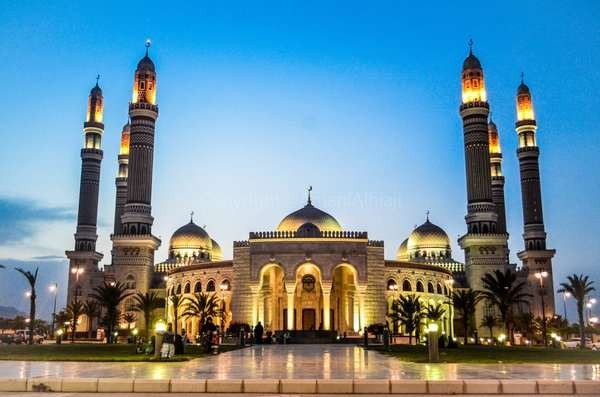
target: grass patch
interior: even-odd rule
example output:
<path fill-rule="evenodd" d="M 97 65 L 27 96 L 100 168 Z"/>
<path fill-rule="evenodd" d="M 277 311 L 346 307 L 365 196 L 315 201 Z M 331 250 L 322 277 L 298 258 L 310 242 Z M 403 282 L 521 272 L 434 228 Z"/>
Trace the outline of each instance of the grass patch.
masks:
<path fill-rule="evenodd" d="M 523 363 L 530 364 L 538 363 L 553 364 L 600 364 L 600 351 L 570 349 L 566 350 L 554 349 L 546 349 L 539 347 L 517 347 L 461 346 L 457 349 L 440 349 L 440 362 L 449 363 L 470 363 L 493 364 L 502 363 L 519 364 Z M 393 345 L 388 352 L 381 345 L 371 348 L 404 361 L 422 363 L 427 363 L 427 348 L 423 346 Z"/>
<path fill-rule="evenodd" d="M 39 361 L 76 361 L 103 362 L 152 361 L 152 356 L 148 356 L 143 354 L 135 354 L 135 345 L 131 344 L 93 344 L 85 343 L 77 344 L 70 344 L 14 345 L 0 345 L 0 360 Z M 201 346 L 191 345 L 186 345 L 185 354 L 176 356 L 168 362 L 186 361 L 206 355 Z M 220 352 L 234 350 L 240 347 L 236 346 L 231 346 L 221 346 Z"/>

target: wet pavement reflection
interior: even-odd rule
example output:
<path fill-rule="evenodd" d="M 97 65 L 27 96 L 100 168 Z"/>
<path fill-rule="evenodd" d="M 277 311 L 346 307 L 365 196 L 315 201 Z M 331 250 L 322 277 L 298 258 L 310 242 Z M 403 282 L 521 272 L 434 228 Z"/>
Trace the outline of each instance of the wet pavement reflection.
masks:
<path fill-rule="evenodd" d="M 472 378 L 503 379 L 507 378 L 524 379 L 600 379 L 600 365 L 582 364 L 422 364 L 406 362 L 352 345 L 264 345 L 228 352 L 220 355 L 200 358 L 188 362 L 170 363 L 156 363 L 142 362 L 132 363 L 46 362 L 0 361 L 0 377 L 34 377 L 49 376 L 72 377 L 128 377 L 157 379 L 178 378 L 216 379 L 287 378 L 325 378 L 338 379 L 342 378 L 411 379 L 467 379 Z"/>

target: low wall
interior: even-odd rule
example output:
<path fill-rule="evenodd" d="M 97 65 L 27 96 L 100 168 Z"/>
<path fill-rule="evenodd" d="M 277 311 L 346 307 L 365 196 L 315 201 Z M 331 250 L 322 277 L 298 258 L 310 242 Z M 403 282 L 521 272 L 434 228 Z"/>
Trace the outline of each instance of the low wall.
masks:
<path fill-rule="evenodd" d="M 249 379 L 242 380 L 194 379 L 166 379 L 162 380 L 122 378 L 49 378 L 11 379 L 0 378 L 0 392 L 36 392 L 119 393 L 208 393 L 212 394 L 225 393 L 288 394 L 346 394 L 381 395 L 385 394 L 404 395 L 467 395 L 471 394 L 482 395 L 492 395 L 496 394 L 509 395 L 591 395 L 600 396 L 600 381 L 584 380 L 483 380 L 479 379 L 430 381 L 422 380 L 346 379 Z"/>

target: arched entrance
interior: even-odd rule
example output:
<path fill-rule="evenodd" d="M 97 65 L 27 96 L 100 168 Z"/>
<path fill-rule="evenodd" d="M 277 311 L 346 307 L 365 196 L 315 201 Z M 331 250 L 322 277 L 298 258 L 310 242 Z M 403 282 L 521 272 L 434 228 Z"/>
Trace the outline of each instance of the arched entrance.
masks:
<path fill-rule="evenodd" d="M 330 319 L 331 329 L 340 333 L 349 332 L 357 332 L 359 325 L 359 301 L 357 298 L 357 271 L 352 265 L 346 264 L 340 264 L 333 270 L 330 303 Z"/>
<path fill-rule="evenodd" d="M 265 331 L 269 330 L 274 331 L 284 329 L 286 325 L 284 320 L 285 316 L 282 315 L 286 309 L 287 306 L 284 279 L 285 275 L 283 268 L 277 264 L 268 264 L 263 267 L 260 272 L 260 280 L 258 294 L 258 318 L 263 324 Z"/>
<path fill-rule="evenodd" d="M 323 300 L 322 281 L 320 269 L 315 265 L 311 263 L 307 263 L 298 267 L 296 271 L 295 282 L 294 300 L 295 316 L 294 322 L 296 330 L 315 330 L 324 329 L 323 316 Z"/>

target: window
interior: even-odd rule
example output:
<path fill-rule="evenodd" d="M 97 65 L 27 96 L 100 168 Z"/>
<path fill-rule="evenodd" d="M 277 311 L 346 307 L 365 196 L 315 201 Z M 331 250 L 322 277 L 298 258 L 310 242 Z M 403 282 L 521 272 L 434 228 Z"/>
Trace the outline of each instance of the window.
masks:
<path fill-rule="evenodd" d="M 418 281 L 416 285 L 416 291 L 419 292 L 424 292 L 424 287 L 422 282 L 420 281 Z"/>
<path fill-rule="evenodd" d="M 390 291 L 396 291 L 398 290 L 398 286 L 395 280 L 393 279 L 389 279 L 387 283 L 387 290 Z"/>
<path fill-rule="evenodd" d="M 433 284 L 430 281 L 428 284 L 428 293 L 433 293 L 435 292 Z"/>
<path fill-rule="evenodd" d="M 140 80 L 139 83 L 139 90 L 143 90 L 141 91 L 145 90 L 145 82 L 144 80 Z"/>
<path fill-rule="evenodd" d="M 189 294 L 191 290 L 191 288 L 190 283 L 186 283 L 185 287 L 184 288 L 184 292 L 185 294 Z"/>
<path fill-rule="evenodd" d="M 201 292 L 201 282 L 197 282 L 194 286 L 194 292 L 197 293 Z"/>
<path fill-rule="evenodd" d="M 182 291 L 180 283 L 177 287 L 177 295 L 180 295 Z"/>
<path fill-rule="evenodd" d="M 210 292 L 215 292 L 215 284 L 214 280 L 210 280 L 207 284 L 207 291 Z"/>
<path fill-rule="evenodd" d="M 437 284 L 437 293 L 439 294 L 443 294 L 443 290 L 441 285 L 439 284 Z"/>
<path fill-rule="evenodd" d="M 220 286 L 221 291 L 226 292 L 231 290 L 231 285 L 229 281 L 230 280 L 224 279 L 226 280 L 223 280 Z"/>
<path fill-rule="evenodd" d="M 125 287 L 128 289 L 136 289 L 136 284 L 135 277 L 131 274 L 126 277 Z"/>
<path fill-rule="evenodd" d="M 412 287 L 410 281 L 408 280 L 404 280 L 403 285 L 403 291 L 412 291 Z"/>

